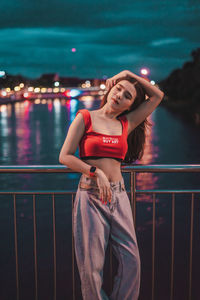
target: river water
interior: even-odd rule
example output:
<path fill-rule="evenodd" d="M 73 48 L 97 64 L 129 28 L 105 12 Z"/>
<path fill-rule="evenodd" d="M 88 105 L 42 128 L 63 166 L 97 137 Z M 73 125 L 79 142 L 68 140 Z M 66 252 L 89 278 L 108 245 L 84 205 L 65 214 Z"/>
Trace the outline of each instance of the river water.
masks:
<path fill-rule="evenodd" d="M 80 101 L 75 99 L 67 101 L 65 99 L 45 100 L 33 102 L 28 101 L 0 106 L 0 165 L 59 165 L 58 157 L 69 127 L 78 109 L 85 108 L 92 110 L 98 109 L 100 101 L 89 96 Z M 187 122 L 175 113 L 168 110 L 161 105 L 150 115 L 149 120 L 153 125 L 148 132 L 143 159 L 135 163 L 139 164 L 200 164 L 200 128 Z M 155 289 L 156 293 L 155 299 L 169 300 L 170 290 L 171 234 L 171 195 L 156 195 L 156 202 Z M 36 196 L 38 268 L 38 291 L 40 299 L 53 299 L 53 270 L 52 217 L 52 198 L 47 195 Z M 17 200 L 17 214 L 19 269 L 20 281 L 20 300 L 27 299 L 34 299 L 34 268 L 33 245 L 33 221 L 32 198 L 26 195 L 18 195 Z M 72 206 L 70 196 L 61 196 L 56 196 L 57 268 L 57 299 L 71 298 L 72 285 L 71 274 L 71 212 Z M 176 195 L 175 222 L 175 254 L 174 277 L 174 299 L 187 299 L 188 287 L 190 211 L 191 195 Z M 0 202 L 1 238 L 1 277 L 2 287 L 0 293 L 0 299 L 14 299 L 15 287 L 15 267 L 13 208 L 12 196 L 1 195 Z M 151 299 L 151 268 L 152 208 L 152 196 L 144 194 L 137 196 L 136 230 L 141 257 L 142 267 L 141 291 L 140 300 Z M 76 173 L 70 174 L 0 174 L 0 189 L 9 191 L 22 190 L 66 190 L 75 191 L 81 174 Z M 137 189 L 200 189 L 200 174 L 178 174 L 139 173 L 137 177 Z M 199 258 L 200 244 L 198 232 L 199 228 L 199 215 L 200 197 L 198 193 L 195 198 L 193 261 L 193 300 L 197 300 L 200 291 L 198 285 L 200 273 L 200 262 Z M 130 192 L 129 174 L 123 174 L 127 191 Z M 76 290 L 78 299 L 80 299 L 80 282 Z M 110 291 L 107 280 L 104 285 L 106 291 Z M 79 278 L 76 270 L 76 281 L 79 282 Z M 78 156 L 78 148 L 75 155 Z M 109 265 L 107 261 L 105 268 Z"/>

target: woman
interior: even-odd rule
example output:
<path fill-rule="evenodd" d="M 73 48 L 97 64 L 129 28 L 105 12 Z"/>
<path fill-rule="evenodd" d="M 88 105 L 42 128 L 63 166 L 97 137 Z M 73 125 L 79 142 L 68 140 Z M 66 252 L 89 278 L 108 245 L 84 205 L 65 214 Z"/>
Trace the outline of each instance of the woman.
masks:
<path fill-rule="evenodd" d="M 121 161 L 130 163 L 142 157 L 145 139 L 145 127 L 148 123 L 146 118 L 156 109 L 165 94 L 146 80 L 129 71 L 125 70 L 106 81 L 107 91 L 98 110 L 90 111 L 83 109 L 78 111 L 74 120 L 69 128 L 67 136 L 60 152 L 59 161 L 73 170 L 82 173 L 76 195 L 73 212 L 73 229 L 76 258 L 80 276 L 83 300 L 109 299 L 114 300 L 138 300 L 140 284 L 140 259 L 130 202 L 124 186 L 124 182 L 121 172 Z M 114 281 L 113 291 L 109 298 L 102 289 L 103 271 L 106 250 L 109 240 L 119 263 L 118 271 Z M 81 159 L 73 156 L 78 146 Z M 145 94 L 149 97 L 146 101 Z"/>

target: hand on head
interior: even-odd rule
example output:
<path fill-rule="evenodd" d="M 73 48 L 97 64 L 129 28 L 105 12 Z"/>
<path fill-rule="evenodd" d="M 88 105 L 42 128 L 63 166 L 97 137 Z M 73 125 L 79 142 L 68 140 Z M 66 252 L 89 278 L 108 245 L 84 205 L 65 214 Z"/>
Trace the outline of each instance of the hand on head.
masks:
<path fill-rule="evenodd" d="M 110 78 L 109 77 L 106 81 L 106 86 L 107 90 L 109 90 L 116 84 L 118 80 L 127 76 L 127 71 L 125 71 L 127 70 L 123 71 Z"/>

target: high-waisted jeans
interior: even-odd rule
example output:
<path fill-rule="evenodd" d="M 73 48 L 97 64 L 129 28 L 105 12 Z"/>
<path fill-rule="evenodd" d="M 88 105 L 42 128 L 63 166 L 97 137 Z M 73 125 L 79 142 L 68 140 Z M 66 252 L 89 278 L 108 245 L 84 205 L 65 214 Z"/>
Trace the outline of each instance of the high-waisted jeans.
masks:
<path fill-rule="evenodd" d="M 76 194 L 73 211 L 73 232 L 74 238 L 76 259 L 81 281 L 81 287 L 82 295 L 84 300 L 134 300 L 138 299 L 140 286 L 140 275 L 141 269 L 140 258 L 133 220 L 130 202 L 125 188 L 123 179 L 119 181 L 110 183 L 112 194 L 111 204 L 108 200 L 106 205 L 101 203 L 99 189 L 95 179 L 82 174 Z M 103 278 L 103 270 L 105 259 L 105 253 L 109 240 L 112 245 L 112 248 L 119 263 L 117 274 L 114 279 L 114 283 L 113 290 L 109 298 L 102 288 Z"/>

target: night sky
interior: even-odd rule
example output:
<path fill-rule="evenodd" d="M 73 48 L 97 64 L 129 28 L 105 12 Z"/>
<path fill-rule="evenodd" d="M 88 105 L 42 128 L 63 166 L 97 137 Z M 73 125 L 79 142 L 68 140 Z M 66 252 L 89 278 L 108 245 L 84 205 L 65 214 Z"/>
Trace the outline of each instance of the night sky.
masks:
<path fill-rule="evenodd" d="M 200 46 L 200 0 L 194 0 L 127 0 L 122 1 L 106 0 L 47 0 L 1 0 L 0 13 L 0 70 L 4 70 L 10 74 L 20 74 L 32 78 L 38 77 L 44 73 L 57 73 L 63 76 L 76 76 L 81 78 L 111 76 L 127 68 L 138 75 L 141 67 L 148 67 L 151 71 L 150 78 L 156 80 L 164 79 L 173 69 L 182 67 L 185 62 L 191 60 L 191 51 Z M 72 48 L 76 48 L 76 52 L 72 52 Z"/>

